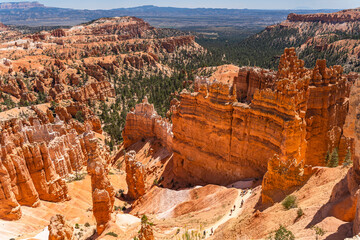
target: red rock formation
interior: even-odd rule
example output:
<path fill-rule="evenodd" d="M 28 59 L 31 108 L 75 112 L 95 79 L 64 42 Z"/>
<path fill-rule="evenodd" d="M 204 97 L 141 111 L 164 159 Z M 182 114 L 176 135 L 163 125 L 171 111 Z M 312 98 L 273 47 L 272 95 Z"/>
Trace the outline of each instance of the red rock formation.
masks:
<path fill-rule="evenodd" d="M 65 217 L 59 213 L 51 218 L 50 223 L 48 227 L 49 233 L 49 240 L 72 240 L 73 238 L 73 227 L 68 224 L 65 220 Z"/>
<path fill-rule="evenodd" d="M 140 56 L 132 55 L 134 56 L 126 56 L 123 61 L 125 65 L 126 64 L 129 65 L 137 69 L 143 69 L 145 63 L 150 64 L 148 65 L 153 66 L 156 64 L 156 60 L 150 55 L 148 54 L 144 54 Z"/>
<path fill-rule="evenodd" d="M 281 200 L 290 193 L 296 190 L 302 186 L 311 176 L 316 170 L 309 166 L 304 166 L 303 162 L 297 163 L 295 158 L 292 162 L 291 159 L 280 159 L 278 155 L 276 155 L 268 161 L 268 169 L 263 179 L 262 186 L 263 186 L 262 195 L 262 202 L 266 204 L 273 204 L 273 203 Z"/>
<path fill-rule="evenodd" d="M 66 36 L 66 32 L 62 29 L 56 29 L 52 31 L 51 34 L 52 36 L 57 37 L 62 37 Z"/>
<path fill-rule="evenodd" d="M 161 42 L 161 47 L 165 49 L 169 53 L 173 53 L 177 47 L 182 46 L 189 45 L 194 42 L 195 38 L 194 36 L 179 36 L 181 37 L 176 37 L 167 39 Z"/>
<path fill-rule="evenodd" d="M 49 152 L 45 142 L 39 143 L 41 144 L 36 143 L 32 145 L 24 146 L 23 151 L 24 157 L 26 162 L 32 179 L 35 187 L 39 195 L 39 198 L 43 200 L 55 202 L 61 202 L 59 201 L 69 200 L 68 191 L 67 186 L 64 179 L 60 178 L 55 169 L 54 163 L 50 159 Z"/>
<path fill-rule="evenodd" d="M 0 192 L 0 218 L 4 219 L 5 220 L 16 220 L 20 219 L 22 215 L 19 203 L 18 203 L 12 190 L 11 184 L 11 180 L 10 178 L 7 170 L 2 163 L 1 161 L 0 164 L 0 183 L 1 187 Z"/>
<path fill-rule="evenodd" d="M 238 76 L 234 80 L 234 86 L 236 86 L 236 93 L 238 101 L 251 101 L 256 90 L 259 90 L 267 88 L 272 88 L 275 82 L 275 74 L 273 71 L 256 67 L 242 67 L 239 71 Z"/>
<path fill-rule="evenodd" d="M 1 176 L 2 200 L 4 212 L 8 212 L 8 214 L 0 214 L 0 218 L 8 219 L 11 218 L 15 219 L 21 216 L 19 205 L 36 207 L 40 204 L 39 199 L 54 202 L 68 200 L 67 186 L 63 178 L 64 177 L 75 170 L 80 170 L 86 163 L 88 156 L 84 142 L 84 135 L 76 131 L 73 126 L 76 121 L 72 119 L 68 124 L 58 119 L 53 119 L 53 113 L 48 110 L 47 114 L 35 107 L 32 107 L 32 111 L 27 112 L 29 120 L 16 118 L 7 120 L 0 121 L 0 148 Z M 74 104 L 65 109 L 67 114 L 67 109 L 71 114 L 83 105 Z M 108 154 L 99 150 L 98 154 L 108 161 Z M 90 118 L 91 112 L 84 110 L 84 114 Z M 90 129 L 93 128 L 90 120 L 86 122 Z"/>
<path fill-rule="evenodd" d="M 324 166 L 324 157 L 314 156 L 314 146 L 309 146 L 308 141 L 317 145 L 321 155 L 326 155 L 327 150 L 338 146 L 343 157 L 350 142 L 341 133 L 347 110 L 347 100 L 349 84 L 346 78 L 342 76 L 341 68 L 337 66 L 326 68 L 326 63 L 319 61 L 314 70 L 304 69 L 304 62 L 297 58 L 294 49 L 287 49 L 280 60 L 279 70 L 275 76 L 270 72 L 250 69 L 243 69 L 230 85 L 216 82 L 209 82 L 205 79 L 199 79 L 195 84 L 195 93 L 182 92 L 180 103 L 173 113 L 173 128 L 174 172 L 177 177 L 194 184 L 204 184 L 208 183 L 227 184 L 246 178 L 260 178 L 268 171 L 264 181 L 264 201 L 270 201 L 275 196 L 270 192 L 282 192 L 282 196 L 302 184 L 309 177 L 312 172 L 311 168 L 304 165 Z M 288 174 L 284 176 L 282 168 L 274 166 L 279 164 L 283 166 L 291 166 L 288 170 Z M 252 104 L 239 103 L 236 99 L 250 101 Z M 317 106 L 322 111 L 323 115 L 317 113 Z M 334 129 L 339 130 L 337 134 L 333 134 Z M 334 95 L 328 95 L 332 90 Z M 321 127 L 315 127 L 322 123 Z M 274 158 L 275 153 L 279 157 Z M 343 112 L 343 116 L 338 115 Z M 318 115 L 322 116 L 321 120 Z"/>
<path fill-rule="evenodd" d="M 136 155 L 136 151 L 130 151 L 128 154 L 127 152 L 125 156 L 126 170 L 126 180 L 128 187 L 128 192 L 127 194 L 129 198 L 135 200 L 139 198 L 145 194 L 145 168 L 141 163 L 136 161 L 135 159 Z"/>
<path fill-rule="evenodd" d="M 122 39 L 137 38 L 143 37 L 154 34 L 155 28 L 143 20 L 139 18 L 133 17 L 125 17 L 119 18 L 104 18 L 96 20 L 93 24 L 93 27 L 89 29 L 92 35 L 114 34 L 122 37 Z"/>
<path fill-rule="evenodd" d="M 105 166 L 105 164 L 110 164 L 106 160 L 102 159 L 98 149 L 98 145 L 97 140 L 93 132 L 88 132 L 84 134 L 86 150 L 88 154 L 89 158 L 88 159 L 87 170 L 91 177 L 92 194 L 93 204 L 93 213 L 95 217 L 97 224 L 97 233 L 100 235 L 106 228 L 108 223 L 111 219 L 111 215 L 115 199 L 115 192 L 107 176 L 109 170 Z"/>
<path fill-rule="evenodd" d="M 140 231 L 138 237 L 139 240 L 155 240 L 152 227 L 151 226 L 151 225 L 145 222 L 142 222 Z"/>
<path fill-rule="evenodd" d="M 126 118 L 126 123 L 123 132 L 124 143 L 124 147 L 127 148 L 133 144 L 144 138 L 148 138 L 155 137 L 161 141 L 163 145 L 167 147 L 171 152 L 172 146 L 172 126 L 170 122 L 166 119 L 162 119 L 157 113 L 154 108 L 153 104 L 149 104 L 147 98 L 145 98 L 142 103 L 135 106 L 135 110 L 129 113 Z"/>

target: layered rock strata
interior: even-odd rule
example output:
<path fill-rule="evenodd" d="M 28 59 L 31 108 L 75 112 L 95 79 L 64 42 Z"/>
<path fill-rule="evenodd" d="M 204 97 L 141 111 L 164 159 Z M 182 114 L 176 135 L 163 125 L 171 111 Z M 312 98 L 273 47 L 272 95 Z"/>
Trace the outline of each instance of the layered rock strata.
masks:
<path fill-rule="evenodd" d="M 337 23 L 352 22 L 356 22 L 360 20 L 360 10 L 358 9 L 348 9 L 350 10 L 345 10 L 333 13 L 328 13 L 306 14 L 296 14 L 292 13 L 288 15 L 287 20 L 293 22 L 315 22 L 330 23 L 334 24 Z"/>
<path fill-rule="evenodd" d="M 240 68 L 237 76 L 227 77 L 217 73 L 219 80 L 212 78 L 198 78 L 195 82 L 195 93 L 184 91 L 180 94 L 180 102 L 175 101 L 172 107 L 173 135 L 168 131 L 166 137 L 158 137 L 154 132 L 154 110 L 146 103 L 138 105 L 136 110 L 128 116 L 124 133 L 125 147 L 142 139 L 155 136 L 171 144 L 174 155 L 174 164 L 173 171 L 179 182 L 194 184 L 219 184 L 226 185 L 242 179 L 253 178 L 261 178 L 265 175 L 263 183 L 263 201 L 270 203 L 279 199 L 303 184 L 313 173 L 311 166 L 324 166 L 327 151 L 338 149 L 341 163 L 351 144 L 351 139 L 344 136 L 342 130 L 347 112 L 350 83 L 340 66 L 326 67 L 326 61 L 318 60 L 314 69 L 305 69 L 303 61 L 298 59 L 294 49 L 286 49 L 280 60 L 278 72 L 253 68 Z"/>
<path fill-rule="evenodd" d="M 27 109 L 22 109 L 20 114 L 27 117 L 11 118 L 0 122 L 0 149 L 1 189 L 0 204 L 2 211 L 0 218 L 7 219 L 18 219 L 21 215 L 20 205 L 36 207 L 40 204 L 40 200 L 44 200 L 54 202 L 69 200 L 68 190 L 64 178 L 74 171 L 79 170 L 85 165 L 88 158 L 84 140 L 84 134 L 78 132 L 74 126 L 76 121 L 72 119 L 68 124 L 60 119 L 50 111 L 45 112 L 33 106 L 33 110 Z M 108 159 L 108 155 L 103 151 L 98 154 Z M 88 120 L 89 129 L 93 128 L 92 122 Z"/>
<path fill-rule="evenodd" d="M 133 144 L 143 139 L 148 138 L 155 137 L 161 141 L 163 145 L 167 147 L 171 152 L 172 146 L 172 124 L 166 119 L 161 118 L 157 113 L 154 108 L 153 104 L 149 104 L 146 96 L 142 103 L 136 105 L 134 110 L 127 114 L 125 127 L 123 131 L 124 147 L 127 148 Z"/>
<path fill-rule="evenodd" d="M 95 136 L 94 132 L 86 132 L 84 137 L 86 150 L 88 154 L 87 170 L 91 178 L 92 195 L 93 205 L 93 213 L 95 217 L 97 224 L 97 233 L 100 235 L 107 227 L 108 223 L 111 219 L 111 213 L 113 212 L 113 208 L 115 199 L 115 192 L 107 176 L 109 171 L 109 169 L 105 166 L 109 164 L 109 161 L 100 157 L 98 146 L 98 141 Z"/>
<path fill-rule="evenodd" d="M 360 177 L 360 117 L 360 83 L 358 75 L 351 89 L 349 101 L 349 113 L 346 118 L 346 122 L 344 128 L 344 134 L 345 136 L 353 139 L 353 148 L 352 155 L 353 167 L 349 171 L 346 181 L 347 185 L 343 186 L 341 190 L 347 192 L 347 197 L 351 203 L 347 205 L 355 206 L 352 212 L 353 224 L 353 235 L 356 235 L 360 233 L 360 199 L 359 195 Z M 343 210 L 342 213 L 343 216 Z"/>

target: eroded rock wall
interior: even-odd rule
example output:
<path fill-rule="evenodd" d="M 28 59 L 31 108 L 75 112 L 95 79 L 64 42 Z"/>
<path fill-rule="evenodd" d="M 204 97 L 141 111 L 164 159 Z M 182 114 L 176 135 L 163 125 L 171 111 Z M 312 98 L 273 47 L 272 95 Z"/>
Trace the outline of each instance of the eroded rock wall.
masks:
<path fill-rule="evenodd" d="M 134 110 L 127 114 L 125 127 L 123 131 L 124 147 L 127 148 L 133 144 L 143 139 L 148 138 L 155 137 L 160 140 L 165 147 L 171 151 L 172 147 L 172 124 L 166 119 L 162 119 L 157 113 L 154 108 L 153 104 L 149 104 L 146 97 L 141 104 L 137 104 Z"/>
<path fill-rule="evenodd" d="M 310 85 L 310 91 L 306 115 L 307 127 L 307 135 L 308 147 L 306 157 L 306 164 L 316 166 L 325 166 L 325 158 L 328 151 L 331 153 L 336 147 L 339 152 L 340 163 L 344 160 L 347 150 L 351 144 L 351 139 L 344 136 L 343 133 L 343 128 L 349 107 L 349 101 L 348 99 L 351 85 L 347 78 L 342 77 L 343 68 L 338 66 L 327 68 L 325 60 L 318 60 L 312 73 Z"/>
<path fill-rule="evenodd" d="M 356 235 L 360 233 L 360 199 L 359 195 L 360 177 L 360 120 L 359 122 L 360 114 L 360 85 L 359 76 L 358 74 L 351 89 L 349 100 L 349 113 L 346 118 L 344 129 L 344 135 L 349 138 L 353 139 L 352 151 L 352 155 L 353 167 L 349 171 L 347 178 L 347 186 L 342 188 L 345 189 L 349 192 L 349 197 L 351 202 L 355 207 L 352 217 L 353 217 L 353 235 Z"/>
<path fill-rule="evenodd" d="M 344 158 L 351 141 L 343 136 L 342 129 L 348 109 L 347 99 L 350 84 L 346 77 L 342 75 L 342 68 L 338 66 L 326 68 L 326 61 L 318 61 L 314 69 L 306 69 L 303 62 L 297 58 L 294 49 L 287 49 L 280 60 L 279 70 L 276 74 L 269 71 L 262 71 L 258 69 L 244 68 L 234 80 L 232 85 L 200 79 L 200 83 L 195 83 L 195 93 L 182 92 L 180 103 L 172 116 L 174 137 L 173 141 L 174 161 L 174 171 L 176 176 L 193 184 L 203 184 L 207 183 L 226 184 L 245 178 L 261 178 L 270 169 L 264 181 L 265 185 L 265 193 L 274 188 L 278 188 L 275 192 L 285 192 L 301 185 L 312 173 L 310 166 L 324 166 L 326 152 L 335 148 L 339 149 L 340 158 Z M 277 165 L 292 166 L 285 175 Z M 274 195 L 270 194 L 264 199 L 271 199 Z"/>
<path fill-rule="evenodd" d="M 226 69 L 218 70 L 215 75 L 222 79 L 210 78 L 198 78 L 195 82 L 195 92 L 191 93 L 185 90 L 180 94 L 180 101 L 172 106 L 173 137 L 161 138 L 171 144 L 174 157 L 173 171 L 179 182 L 186 184 L 217 184 L 226 185 L 245 178 L 261 178 L 265 175 L 263 183 L 263 201 L 271 203 L 278 200 L 304 183 L 313 173 L 311 166 L 324 166 L 326 153 L 337 148 L 342 161 L 351 144 L 351 139 L 343 135 L 343 127 L 348 109 L 348 97 L 351 84 L 340 66 L 326 67 L 326 61 L 318 61 L 313 69 L 305 69 L 303 61 L 297 58 L 294 48 L 286 49 L 280 60 L 278 72 L 256 68 L 240 68 L 237 76 L 233 77 L 233 71 L 228 71 L 231 76 L 226 77 Z M 144 138 L 157 136 L 153 132 L 155 114 L 152 106 L 144 102 L 135 111 L 128 115 L 124 137 L 126 147 Z"/>
<path fill-rule="evenodd" d="M 62 121 L 48 109 L 46 112 L 35 107 L 31 109 L 21 109 L 23 117 L 15 117 L 0 121 L 0 127 L 1 131 L 0 135 L 1 185 L 2 192 L 1 203 L 3 211 L 0 218 L 7 219 L 18 219 L 21 215 L 21 211 L 19 205 L 35 207 L 39 206 L 41 200 L 56 202 L 69 200 L 68 189 L 64 178 L 75 170 L 80 170 L 86 163 L 88 156 L 84 143 L 84 133 L 77 132 L 75 120 Z M 92 125 L 92 121 L 87 121 L 89 129 L 93 129 L 96 124 Z M 100 155 L 108 158 L 103 150 Z M 62 113 L 67 113 L 66 107 Z M 71 112 L 72 106 L 67 109 Z"/>
<path fill-rule="evenodd" d="M 72 226 L 69 225 L 66 221 L 64 216 L 60 214 L 57 214 L 50 219 L 50 223 L 48 227 L 49 232 L 49 236 L 48 239 L 51 240 L 72 240 L 73 238 L 73 234 L 74 230 Z"/>

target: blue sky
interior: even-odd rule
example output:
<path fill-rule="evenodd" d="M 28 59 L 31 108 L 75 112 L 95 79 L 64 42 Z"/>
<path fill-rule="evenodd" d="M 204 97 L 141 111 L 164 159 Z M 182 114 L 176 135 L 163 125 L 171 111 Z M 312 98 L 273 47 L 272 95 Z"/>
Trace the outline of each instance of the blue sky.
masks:
<path fill-rule="evenodd" d="M 303 8 L 322 9 L 326 8 L 341 9 L 353 8 L 360 7 L 360 0 L 283 0 L 38 0 L 39 2 L 48 6 L 84 9 L 108 9 L 126 7 L 131 7 L 145 5 L 167 6 L 197 8 L 195 7 L 214 8 L 240 8 L 263 9 L 288 9 Z M 9 0 L 9 2 L 25 2 L 22 0 Z M 0 1 L 4 3 L 8 1 Z"/>

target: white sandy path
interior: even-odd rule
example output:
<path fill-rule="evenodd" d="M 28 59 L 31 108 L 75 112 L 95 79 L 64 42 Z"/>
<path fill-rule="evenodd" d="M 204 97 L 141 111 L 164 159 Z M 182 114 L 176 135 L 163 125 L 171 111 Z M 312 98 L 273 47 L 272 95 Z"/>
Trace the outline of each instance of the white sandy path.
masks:
<path fill-rule="evenodd" d="M 40 240 L 48 240 L 49 236 L 49 234 L 48 227 L 45 227 L 42 232 L 41 232 L 34 237 L 25 239 L 23 240 L 35 240 L 33 239 Z"/>
<path fill-rule="evenodd" d="M 206 235 L 205 239 L 209 238 L 210 237 L 211 229 L 213 229 L 213 232 L 221 225 L 225 223 L 231 219 L 234 218 L 238 217 L 241 213 L 244 207 L 246 200 L 251 196 L 252 190 L 248 190 L 246 194 L 242 197 L 241 198 L 240 194 L 242 190 L 241 188 L 238 192 L 238 195 L 233 205 L 235 205 L 236 206 L 235 211 L 232 212 L 231 217 L 229 212 L 224 217 L 214 224 L 210 226 L 206 229 L 203 231 L 206 231 Z M 240 206 L 242 199 L 244 202 L 244 203 L 241 209 Z"/>

